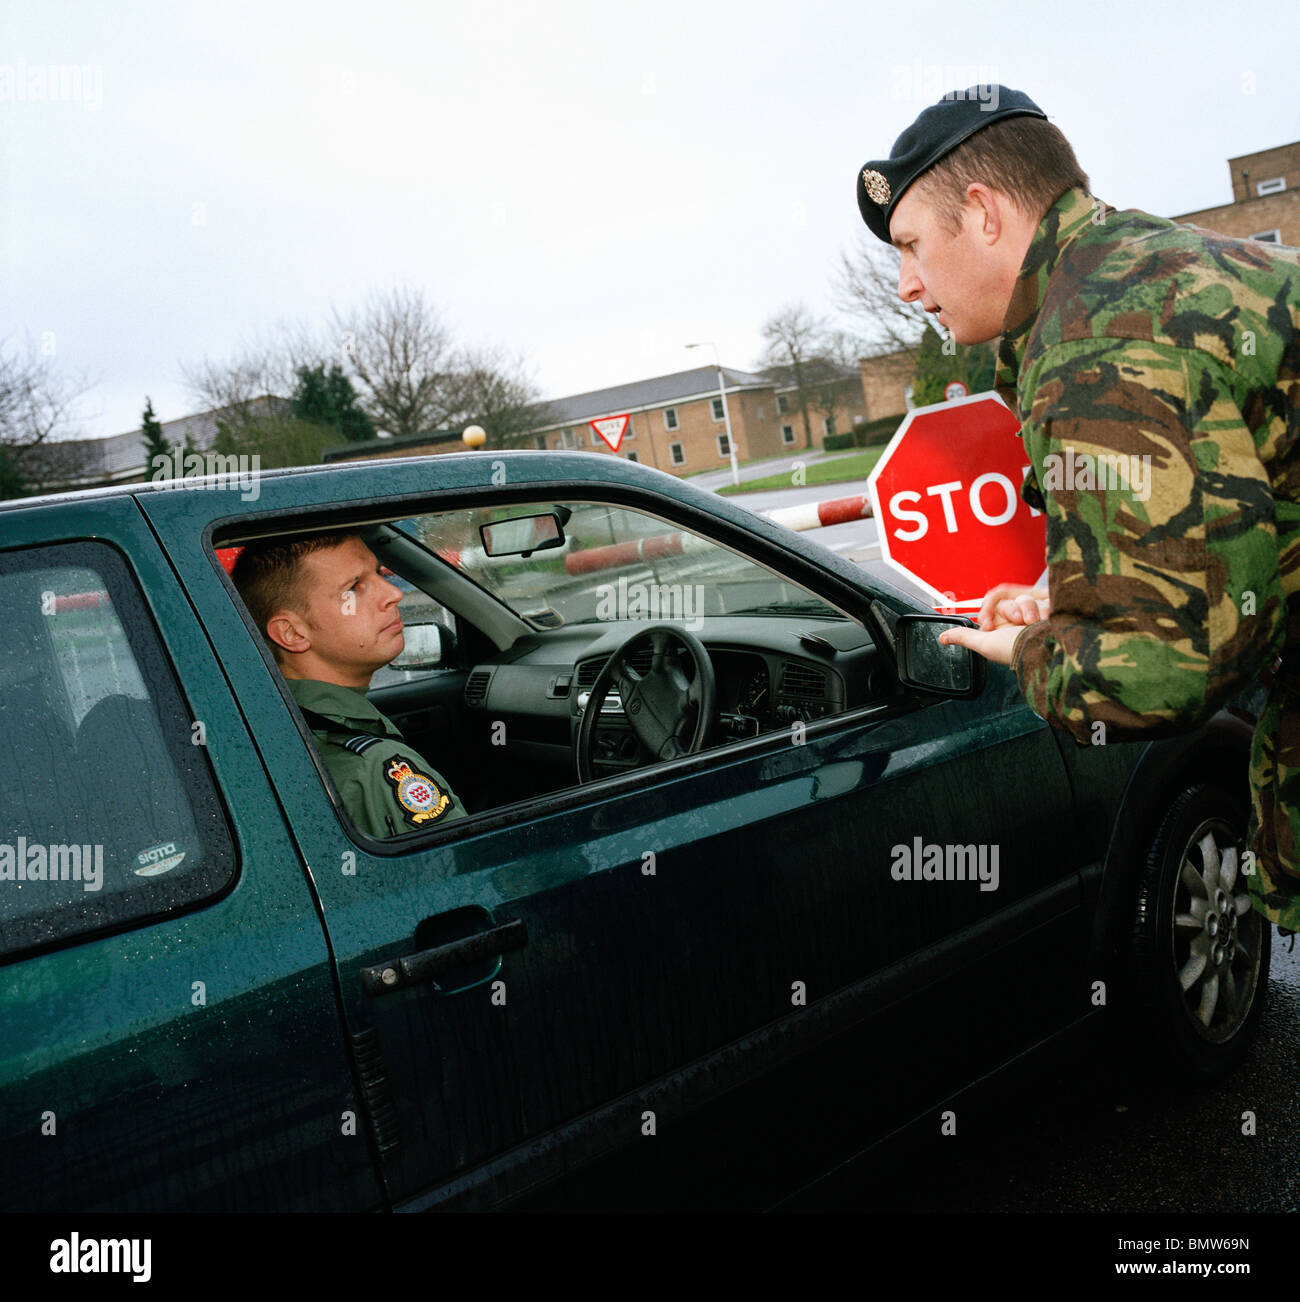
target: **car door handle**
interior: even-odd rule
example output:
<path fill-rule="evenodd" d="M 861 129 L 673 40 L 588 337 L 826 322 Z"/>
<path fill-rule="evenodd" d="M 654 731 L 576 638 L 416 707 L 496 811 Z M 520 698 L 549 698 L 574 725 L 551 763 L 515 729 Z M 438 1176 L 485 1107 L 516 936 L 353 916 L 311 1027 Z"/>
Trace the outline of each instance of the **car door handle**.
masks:
<path fill-rule="evenodd" d="M 446 972 L 476 961 L 523 947 L 528 941 L 526 923 L 518 918 L 472 936 L 360 969 L 364 993 L 374 997 L 430 982 L 437 988 L 436 977 Z"/>

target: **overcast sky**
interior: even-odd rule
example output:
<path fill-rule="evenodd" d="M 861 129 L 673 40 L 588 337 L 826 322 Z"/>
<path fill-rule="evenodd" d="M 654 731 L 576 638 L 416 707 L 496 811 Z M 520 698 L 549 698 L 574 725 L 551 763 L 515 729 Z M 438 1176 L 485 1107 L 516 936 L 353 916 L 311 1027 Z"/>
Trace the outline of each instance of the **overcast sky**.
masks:
<path fill-rule="evenodd" d="M 60 365 L 93 381 L 80 430 L 95 436 L 136 428 L 146 392 L 163 420 L 195 410 L 180 367 L 235 352 L 240 340 L 285 319 L 315 321 L 395 283 L 422 287 L 466 342 L 498 342 L 525 354 L 545 396 L 556 397 L 691 367 L 710 359 L 684 343 L 716 340 L 725 364 L 746 369 L 758 359 L 763 318 L 792 299 L 829 311 L 833 259 L 863 232 L 852 189 L 861 163 L 887 154 L 896 135 L 946 90 L 985 80 L 1026 90 L 1070 138 L 1097 194 L 1115 205 L 1175 215 L 1230 201 L 1227 158 L 1300 139 L 1300 17 L 1290 4 L 1246 12 L 1203 0 L 1055 5 L 714 0 L 628 5 L 581 0 L 135 3 L 10 0 L 0 16 L 0 150 L 4 171 L 0 334 L 11 344 L 25 334 L 53 345 Z M 34 99 L 50 65 L 83 68 L 78 100 Z"/>

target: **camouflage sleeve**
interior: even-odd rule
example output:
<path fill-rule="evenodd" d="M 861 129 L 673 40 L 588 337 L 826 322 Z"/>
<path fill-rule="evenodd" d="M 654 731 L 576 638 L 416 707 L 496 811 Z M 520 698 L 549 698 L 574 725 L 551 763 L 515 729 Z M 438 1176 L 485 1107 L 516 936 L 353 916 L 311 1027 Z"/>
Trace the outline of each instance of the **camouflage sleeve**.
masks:
<path fill-rule="evenodd" d="M 1034 711 L 1084 742 L 1180 731 L 1203 719 L 1250 680 L 1280 648 L 1284 626 L 1272 492 L 1252 436 L 1233 398 L 1230 372 L 1207 353 L 1143 340 L 1091 339 L 1054 344 L 1031 368 L 1022 385 L 1023 434 L 1045 506 L 1051 616 L 1020 634 L 1011 661 L 1021 690 Z"/>

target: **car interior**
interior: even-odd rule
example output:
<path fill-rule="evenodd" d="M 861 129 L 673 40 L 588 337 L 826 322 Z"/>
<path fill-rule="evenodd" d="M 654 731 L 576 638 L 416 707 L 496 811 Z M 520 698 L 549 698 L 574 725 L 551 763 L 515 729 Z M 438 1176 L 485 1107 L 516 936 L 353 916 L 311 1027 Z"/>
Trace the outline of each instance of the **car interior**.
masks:
<path fill-rule="evenodd" d="M 407 647 L 392 665 L 375 674 L 368 697 L 445 777 L 472 815 L 704 750 L 791 737 L 845 712 L 869 707 L 888 715 L 917 707 L 917 697 L 901 686 L 894 665 L 892 629 L 899 614 L 879 601 L 872 604 L 880 634 L 794 581 L 729 547 L 647 511 L 611 502 L 570 500 L 467 507 L 352 526 L 406 592 L 401 604 Z M 228 548 L 257 535 L 245 533 L 219 542 Z"/>

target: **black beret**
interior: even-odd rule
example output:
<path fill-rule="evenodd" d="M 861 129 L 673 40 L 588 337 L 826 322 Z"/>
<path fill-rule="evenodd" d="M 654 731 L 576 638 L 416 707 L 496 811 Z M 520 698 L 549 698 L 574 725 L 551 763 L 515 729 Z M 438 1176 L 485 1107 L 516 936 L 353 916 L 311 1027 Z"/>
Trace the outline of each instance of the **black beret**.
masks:
<path fill-rule="evenodd" d="M 905 129 L 895 142 L 888 159 L 867 162 L 858 173 L 856 188 L 859 209 L 866 225 L 883 241 L 890 244 L 889 223 L 892 211 L 904 192 L 920 175 L 974 133 L 992 123 L 1012 116 L 1031 115 L 1046 119 L 1046 115 L 1026 94 L 998 85 L 976 85 L 964 91 L 950 91 L 938 103 L 923 110 L 912 125 Z"/>

